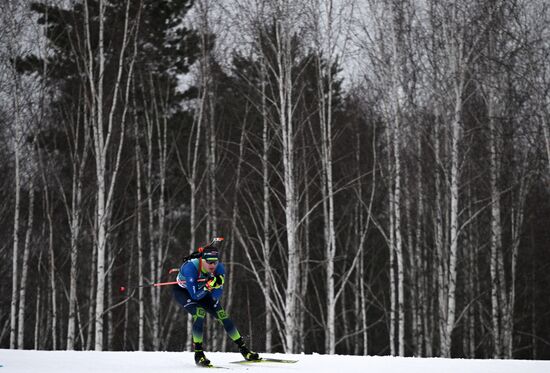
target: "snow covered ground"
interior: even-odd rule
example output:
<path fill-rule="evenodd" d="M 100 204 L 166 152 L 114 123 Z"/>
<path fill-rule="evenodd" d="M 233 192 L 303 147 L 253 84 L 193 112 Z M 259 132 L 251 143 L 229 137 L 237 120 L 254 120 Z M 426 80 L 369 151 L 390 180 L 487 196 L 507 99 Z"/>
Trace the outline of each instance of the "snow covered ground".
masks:
<path fill-rule="evenodd" d="M 263 363 L 254 365 L 242 365 L 229 363 L 241 359 L 240 355 L 236 353 L 207 352 L 207 357 L 216 365 L 228 368 L 233 371 L 248 372 L 286 373 L 290 372 L 335 373 L 484 373 L 550 373 L 550 361 L 502 360 L 480 360 L 424 358 L 370 357 L 333 355 L 299 355 L 263 354 L 264 357 L 295 359 L 300 361 L 294 364 Z M 0 349 L 0 373 L 75 373 L 79 372 L 116 373 L 170 373 L 205 372 L 205 368 L 199 368 L 194 365 L 192 352 L 82 352 L 15 350 Z M 216 369 L 221 372 L 227 369 Z"/>

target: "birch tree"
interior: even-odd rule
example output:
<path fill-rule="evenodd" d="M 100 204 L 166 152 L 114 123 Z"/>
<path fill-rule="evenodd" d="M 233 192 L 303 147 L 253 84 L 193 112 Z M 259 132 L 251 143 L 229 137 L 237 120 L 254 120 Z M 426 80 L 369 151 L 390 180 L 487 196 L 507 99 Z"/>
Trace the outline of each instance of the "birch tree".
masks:
<path fill-rule="evenodd" d="M 89 155 L 89 144 L 90 136 L 88 122 L 88 117 L 83 109 L 82 96 L 77 102 L 76 110 L 77 114 L 76 124 L 70 120 L 71 114 L 66 116 L 68 123 L 65 123 L 65 129 L 68 143 L 72 145 L 72 182 L 70 190 L 70 200 L 67 199 L 62 185 L 60 191 L 62 195 L 69 224 L 70 238 L 70 265 L 69 302 L 69 308 L 67 332 L 67 350 L 74 350 L 77 333 L 76 327 L 77 317 L 77 289 L 78 267 L 79 240 L 82 228 L 82 220 L 84 179 L 85 169 Z"/>
<path fill-rule="evenodd" d="M 278 100 L 276 108 L 280 122 L 280 130 L 282 144 L 283 176 L 285 195 L 284 207 L 286 220 L 287 258 L 288 265 L 285 304 L 285 313 L 284 326 L 286 339 L 283 343 L 285 352 L 296 353 L 296 317 L 298 305 L 298 293 L 300 284 L 298 280 L 299 269 L 298 234 L 297 225 L 298 221 L 297 188 L 296 184 L 295 139 L 295 133 L 293 113 L 293 89 L 291 44 L 292 40 L 292 14 L 296 10 L 288 0 L 278 0 L 275 11 L 276 27 L 275 51 L 277 64 L 277 82 Z"/>
<path fill-rule="evenodd" d="M 407 53 L 404 42 L 404 29 L 410 28 L 410 19 L 406 19 L 407 2 L 378 2 L 374 1 L 369 3 L 368 9 L 375 19 L 374 26 L 364 25 L 362 27 L 372 45 L 363 43 L 361 47 L 372 50 L 367 52 L 374 69 L 372 80 L 381 97 L 381 110 L 386 125 L 385 129 L 388 184 L 388 222 L 387 233 L 389 253 L 390 315 L 389 320 L 390 354 L 395 355 L 395 328 L 397 325 L 397 340 L 399 356 L 404 356 L 405 338 L 405 326 L 404 301 L 405 297 L 404 248 L 402 234 L 402 183 L 401 144 L 404 131 L 403 126 L 404 95 L 405 91 L 403 71 L 405 70 L 403 54 Z"/>
<path fill-rule="evenodd" d="M 532 157 L 530 147 L 521 145 L 530 140 L 525 124 L 531 122 L 526 111 L 529 105 L 515 101 L 516 89 L 505 91 L 503 84 L 507 84 L 520 90 L 529 74 L 524 64 L 516 62 L 512 50 L 525 50 L 527 54 L 533 52 L 523 44 L 529 38 L 522 38 L 519 34 L 520 27 L 514 23 L 505 23 L 502 19 L 516 19 L 525 9 L 520 10 L 498 2 L 493 5 L 495 10 L 491 16 L 494 28 L 489 31 L 487 46 L 487 61 L 482 61 L 487 70 L 487 77 L 481 81 L 487 108 L 489 131 L 491 190 L 491 259 L 490 263 L 491 287 L 492 334 L 495 358 L 513 358 L 514 311 L 515 307 L 518 252 L 524 218 L 526 197 L 532 181 L 533 168 L 529 159 Z M 512 66 L 521 79 L 517 80 L 506 73 L 502 66 Z M 512 164 L 505 163 L 508 156 L 514 160 Z M 505 243 L 504 236 L 510 237 L 510 244 Z M 509 144 L 509 154 L 505 144 Z M 508 182 L 508 174 L 513 175 Z M 505 122 L 514 123 L 511 127 Z M 531 89 L 524 86 L 525 91 Z M 510 205 L 508 210 L 504 205 Z M 523 60 L 530 59 L 526 56 Z"/>
<path fill-rule="evenodd" d="M 30 251 L 31 251 L 32 236 L 34 225 L 34 204 L 35 192 L 34 179 L 31 177 L 29 184 L 28 217 L 25 237 L 22 262 L 21 284 L 19 298 L 17 345 L 19 349 L 24 349 L 25 314 L 27 283 Z"/>
<path fill-rule="evenodd" d="M 430 31 L 442 37 L 443 45 L 441 60 L 441 71 L 445 71 L 448 85 L 442 84 L 444 88 L 445 125 L 448 132 L 448 165 L 446 169 L 447 177 L 445 184 L 449 208 L 449 223 L 446 241 L 439 251 L 439 326 L 440 350 L 441 356 L 450 357 L 451 353 L 452 333 L 455 327 L 456 311 L 457 268 L 460 227 L 459 219 L 461 174 L 463 127 L 463 110 L 466 90 L 471 82 L 469 75 L 469 69 L 479 56 L 479 45 L 486 31 L 481 25 L 483 17 L 475 16 L 476 7 L 460 1 L 452 1 L 443 3 L 429 3 L 430 16 L 441 28 L 436 28 Z"/>
<path fill-rule="evenodd" d="M 23 135 L 22 112 L 20 99 L 22 94 L 20 86 L 20 81 L 13 64 L 14 56 L 16 56 L 16 51 L 19 47 L 16 41 L 21 32 L 20 25 L 17 21 L 15 10 L 15 4 L 9 2 L 3 6 L 6 23 L 9 25 L 7 36 L 9 42 L 7 46 L 12 62 L 9 66 L 9 75 L 13 83 L 10 90 L 11 105 L 13 109 L 14 137 L 13 135 L 14 163 L 14 201 L 12 255 L 12 286 L 11 301 L 10 324 L 10 348 L 15 349 L 17 341 L 17 313 L 19 290 L 19 244 L 20 216 L 21 192 L 22 187 L 21 162 L 23 147 Z"/>
<path fill-rule="evenodd" d="M 114 190 L 119 170 L 121 154 L 124 142 L 127 105 L 123 106 L 123 113 L 117 131 L 119 136 L 118 143 L 114 143 L 115 112 L 119 103 L 119 91 L 124 90 L 127 104 L 129 90 L 136 50 L 134 49 L 127 74 L 125 90 L 123 84 L 124 61 L 128 58 L 127 49 L 131 39 L 129 14 L 130 6 L 130 0 L 125 3 L 123 38 L 118 57 L 117 71 L 113 89 L 112 102 L 105 102 L 104 87 L 106 55 L 105 50 L 105 21 L 107 5 L 104 0 L 99 0 L 97 17 L 99 30 L 97 37 L 98 50 L 96 55 L 92 45 L 92 28 L 89 1 L 85 0 L 84 6 L 85 18 L 85 33 L 87 54 L 84 63 L 87 69 L 88 86 L 91 96 L 91 122 L 97 183 L 96 206 L 97 230 L 97 280 L 95 318 L 95 349 L 101 351 L 103 347 L 103 325 L 106 269 L 105 264 Z M 107 162 L 108 156 L 112 151 L 115 155 L 113 165 L 109 166 Z M 108 112 L 104 113 L 104 107 L 108 108 Z"/>
<path fill-rule="evenodd" d="M 258 4 L 243 3 L 238 9 L 247 9 L 246 14 L 250 23 L 241 25 L 244 29 L 252 32 L 251 38 L 255 38 L 254 31 L 265 29 L 262 25 L 263 19 L 272 18 L 274 33 L 273 38 L 264 31 L 260 35 L 258 47 L 255 51 L 261 56 L 267 73 L 273 79 L 268 88 L 269 94 L 266 98 L 273 113 L 272 126 L 281 147 L 282 171 L 280 178 L 283 185 L 284 193 L 281 203 L 285 218 L 284 225 L 286 232 L 284 255 L 287 266 L 285 273 L 286 290 L 277 296 L 282 315 L 278 329 L 281 334 L 283 349 L 288 352 L 296 352 L 298 347 L 297 329 L 300 287 L 299 274 L 299 262 L 298 237 L 299 217 L 297 173 L 296 146 L 297 121 L 295 117 L 295 111 L 299 92 L 294 92 L 296 78 L 292 71 L 297 57 L 294 52 L 295 33 L 300 25 L 294 22 L 301 13 L 300 4 L 295 4 L 285 0 L 279 0 L 273 4 L 262 2 Z M 264 246 L 264 260 L 267 253 Z M 271 295 L 263 293 L 267 298 Z"/>
<path fill-rule="evenodd" d="M 326 276 L 327 302 L 325 347 L 327 353 L 334 354 L 336 346 L 336 305 L 338 298 L 335 294 L 335 258 L 337 250 L 336 243 L 334 193 L 333 166 L 333 93 L 334 77 L 333 70 L 338 53 L 344 53 L 344 48 L 337 52 L 338 39 L 346 41 L 346 31 L 343 22 L 353 11 L 351 6 L 347 4 L 335 5 L 333 1 L 328 1 L 313 1 L 310 6 L 313 18 L 312 22 L 314 45 L 318 55 L 315 62 L 318 82 L 317 87 L 319 117 L 321 137 L 321 146 L 322 184 L 321 188 L 323 205 Z"/>

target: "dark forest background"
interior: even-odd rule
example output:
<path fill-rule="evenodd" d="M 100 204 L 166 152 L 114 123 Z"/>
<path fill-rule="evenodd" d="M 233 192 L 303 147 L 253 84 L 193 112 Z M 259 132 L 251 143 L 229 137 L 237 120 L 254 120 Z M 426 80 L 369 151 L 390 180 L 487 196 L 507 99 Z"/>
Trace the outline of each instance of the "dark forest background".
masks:
<path fill-rule="evenodd" d="M 171 298 L 170 287 L 151 287 L 154 282 L 172 281 L 183 257 L 218 235 L 226 238 L 220 248 L 227 273 L 223 303 L 250 345 L 257 351 L 451 357 L 550 359 L 550 128 L 550 11 L 547 1 L 454 0 L 302 1 L 235 1 L 228 5 L 205 0 L 90 0 L 65 3 L 52 1 L 6 1 L 1 6 L 0 103 L 0 274 L 0 348 L 128 350 L 179 350 L 190 349 L 189 319 Z M 209 319 L 205 349 L 232 350 L 221 327 Z"/>

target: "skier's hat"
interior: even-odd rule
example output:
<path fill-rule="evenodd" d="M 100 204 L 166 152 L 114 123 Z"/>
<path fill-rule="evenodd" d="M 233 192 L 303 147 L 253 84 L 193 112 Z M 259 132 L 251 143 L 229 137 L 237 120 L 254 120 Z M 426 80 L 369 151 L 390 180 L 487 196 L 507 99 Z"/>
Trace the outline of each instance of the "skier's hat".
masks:
<path fill-rule="evenodd" d="M 205 247 L 203 252 L 202 253 L 202 258 L 207 261 L 218 261 L 219 259 L 219 254 L 218 250 L 214 247 Z"/>

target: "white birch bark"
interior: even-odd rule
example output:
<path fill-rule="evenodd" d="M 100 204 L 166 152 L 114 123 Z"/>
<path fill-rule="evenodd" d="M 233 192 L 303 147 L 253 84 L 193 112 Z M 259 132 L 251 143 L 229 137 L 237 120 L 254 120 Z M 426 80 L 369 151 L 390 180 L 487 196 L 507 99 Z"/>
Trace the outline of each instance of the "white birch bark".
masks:
<path fill-rule="evenodd" d="M 226 274 L 231 275 L 234 271 L 236 267 L 235 262 L 235 250 L 236 236 L 235 238 L 237 227 L 239 197 L 241 193 L 241 177 L 244 160 L 245 140 L 247 131 L 246 126 L 248 117 L 245 115 L 243 122 L 239 144 L 239 154 L 235 179 L 235 192 L 232 206 L 231 223 L 231 237 L 229 250 L 229 260 L 226 259 Z M 230 314 L 235 299 L 234 294 L 235 285 L 234 281 L 230 281 L 225 287 L 225 292 L 227 301 L 225 307 L 226 311 Z M 227 351 L 227 338 L 222 339 L 221 347 L 222 351 Z M 266 336 L 272 332 L 266 328 Z"/>
<path fill-rule="evenodd" d="M 34 341 L 33 345 L 35 350 L 41 349 L 40 348 L 39 344 L 40 338 L 39 339 L 40 332 L 40 323 L 41 319 L 40 317 L 40 313 L 42 298 L 42 294 L 39 290 L 36 297 L 35 308 L 35 315 L 34 336 Z M 41 260 L 41 254 L 38 261 L 40 264 Z"/>
<path fill-rule="evenodd" d="M 138 351 L 145 351 L 145 337 L 144 333 L 145 329 L 145 316 L 144 293 L 143 284 L 144 286 L 143 255 L 143 210 L 142 205 L 143 201 L 142 196 L 142 166 L 143 164 L 141 150 L 139 141 L 140 139 L 139 126 L 135 109 L 134 112 L 134 127 L 135 147 L 134 147 L 136 163 L 136 203 L 136 238 L 138 262 L 138 310 Z M 138 107 L 136 105 L 134 99 L 134 107 Z"/>
<path fill-rule="evenodd" d="M 464 93 L 469 80 L 468 70 L 470 66 L 478 57 L 477 51 L 478 45 L 484 30 L 479 29 L 477 33 L 472 31 L 479 24 L 471 24 L 471 14 L 479 10 L 470 6 L 467 2 L 455 1 L 449 3 L 431 3 L 431 10 L 437 9 L 440 14 L 436 15 L 443 43 L 441 65 L 445 70 L 444 74 L 448 74 L 445 102 L 448 108 L 448 123 L 447 127 L 449 138 L 442 144 L 446 146 L 445 151 L 449 158 L 447 185 L 446 192 L 449 206 L 448 227 L 445 232 L 448 237 L 445 241 L 446 251 L 440 261 L 440 269 L 444 275 L 439 278 L 445 282 L 439 284 L 441 290 L 439 299 L 440 315 L 440 352 L 443 357 L 451 357 L 452 333 L 455 327 L 456 313 L 457 266 L 459 237 L 462 227 L 459 228 L 459 208 L 461 203 L 459 191 L 461 183 L 462 159 L 462 113 L 464 102 Z"/>
<path fill-rule="evenodd" d="M 416 145 L 418 164 L 417 183 L 416 187 L 417 203 L 416 226 L 414 249 L 414 264 L 416 276 L 413 280 L 416 291 L 416 307 L 415 332 L 416 356 L 425 356 L 424 349 L 424 344 L 425 336 L 424 331 L 425 327 L 424 323 L 425 319 L 424 315 L 426 311 L 426 295 L 428 292 L 424 285 L 427 271 L 425 263 L 425 259 L 423 254 L 424 250 L 424 244 L 423 227 L 425 223 L 424 214 L 425 209 L 424 204 L 423 160 L 422 143 L 422 136 L 418 135 L 417 138 L 417 147 Z"/>
<path fill-rule="evenodd" d="M 48 245 L 47 243 L 49 259 L 49 280 L 51 300 L 51 308 L 50 315 L 52 344 L 52 349 L 55 350 L 58 348 L 58 344 L 57 325 L 58 317 L 56 277 L 56 270 L 53 233 L 54 229 L 53 216 L 52 218 L 53 213 L 51 203 L 51 198 L 47 180 L 45 173 L 46 166 L 42 163 L 42 174 L 44 198 L 45 202 L 46 216 L 48 227 Z"/>
<path fill-rule="evenodd" d="M 153 172 L 154 160 L 153 137 L 154 139 L 155 118 L 153 117 L 155 111 L 153 102 L 153 108 L 148 108 L 152 112 L 145 111 L 146 125 L 146 147 L 147 151 L 146 186 L 148 219 L 149 255 L 148 259 L 150 279 L 159 279 L 157 260 L 158 248 L 156 244 L 157 233 L 155 229 L 155 222 L 158 218 L 154 204 L 154 191 L 157 185 L 153 186 L 153 181 L 157 179 Z M 154 351 L 159 342 L 159 301 L 157 289 L 151 288 L 149 291 L 151 299 L 150 309 L 151 315 L 149 319 L 149 325 L 151 332 L 151 340 Z M 146 87 L 153 94 L 148 98 L 154 102 L 155 98 L 155 87 L 149 74 Z"/>
<path fill-rule="evenodd" d="M 216 128 L 215 123 L 216 119 L 215 114 L 215 90 L 213 86 L 209 93 L 208 102 L 209 115 L 208 116 L 208 132 L 206 148 L 208 153 L 207 160 L 207 173 L 208 177 L 207 200 L 208 207 L 207 224 L 207 230 L 209 237 L 215 237 L 218 235 L 217 210 L 217 199 L 216 166 L 217 162 L 216 157 L 217 151 Z M 218 350 L 220 339 L 223 335 L 214 332 L 214 323 L 208 323 L 211 345 L 213 350 Z M 207 65 L 208 75 L 210 75 L 210 64 Z"/>
<path fill-rule="evenodd" d="M 17 340 L 17 313 L 19 289 L 19 241 L 20 219 L 20 212 L 22 181 L 21 166 L 23 135 L 20 102 L 19 78 L 12 63 L 10 66 L 12 82 L 11 93 L 13 105 L 14 125 L 14 131 L 15 135 L 13 138 L 14 162 L 14 202 L 12 260 L 12 288 L 10 308 L 10 349 L 15 349 Z M 8 45 L 10 51 L 9 55 L 13 58 L 17 55 L 15 42 L 17 27 L 14 17 L 9 17 L 11 21 L 11 30 L 10 41 Z"/>
<path fill-rule="evenodd" d="M 316 1 L 312 9 L 315 13 L 314 25 L 316 37 L 316 46 L 319 54 L 324 53 L 324 62 L 319 55 L 316 60 L 318 87 L 318 96 L 319 116 L 321 131 L 322 188 L 325 248 L 326 278 L 326 302 L 325 352 L 334 355 L 336 346 L 336 308 L 337 300 L 335 296 L 335 268 L 334 263 L 336 252 L 336 244 L 334 220 L 334 197 L 332 149 L 332 108 L 333 104 L 332 93 L 333 78 L 331 69 L 333 62 L 334 47 L 333 18 L 333 0 L 328 0 Z M 325 93 L 325 82 L 328 87 Z"/>
<path fill-rule="evenodd" d="M 357 353 L 358 355 L 360 350 L 363 356 L 368 355 L 368 343 L 366 302 L 367 300 L 365 288 L 366 287 L 365 258 L 364 251 L 362 251 L 359 258 L 359 264 L 357 272 L 359 287 L 359 297 L 357 298 L 358 302 L 359 311 L 357 314 L 360 318 L 360 322 L 357 322 L 357 333 L 362 336 L 362 349 L 358 350 Z M 362 146 L 359 134 L 357 132 L 356 137 L 356 143 L 355 160 L 357 169 L 356 174 L 357 179 L 360 180 L 361 174 L 361 154 L 360 150 Z M 358 202 L 355 210 L 356 220 L 356 234 L 359 238 L 363 235 L 362 228 L 364 224 L 363 220 L 363 210 Z M 358 182 L 357 189 L 358 200 L 362 202 L 362 186 Z M 362 332 L 358 333 L 360 329 Z"/>
<path fill-rule="evenodd" d="M 374 46 L 376 52 L 371 57 L 376 68 L 375 78 L 382 96 L 382 111 L 386 127 L 385 132 L 387 148 L 388 196 L 388 228 L 387 241 L 389 252 L 390 317 L 389 326 L 390 354 L 404 356 L 405 340 L 404 285 L 405 279 L 402 228 L 402 184 L 401 146 L 403 105 L 405 88 L 402 86 L 404 65 L 403 50 L 404 29 L 409 26 L 408 21 L 405 17 L 403 2 L 397 3 L 385 2 L 379 3 L 373 2 L 368 5 L 374 19 L 376 41 Z"/>
<path fill-rule="evenodd" d="M 198 163 L 202 122 L 202 116 L 204 104 L 204 93 L 203 91 L 198 110 L 198 115 L 196 115 L 194 122 L 194 126 L 196 130 L 195 141 L 191 169 L 189 181 L 190 187 L 190 247 L 189 252 L 195 251 L 197 239 L 196 237 L 197 221 L 198 177 Z M 191 318 L 188 318 L 187 329 L 187 335 L 192 336 L 192 322 Z M 187 350 L 192 350 L 192 339 L 188 337 L 187 346 Z"/>
<path fill-rule="evenodd" d="M 283 344 L 286 353 L 296 353 L 296 321 L 299 286 L 298 276 L 299 270 L 299 254 L 297 246 L 297 214 L 298 214 L 296 181 L 295 181 L 294 128 L 292 93 L 293 88 L 292 79 L 291 35 L 288 16 L 290 8 L 287 0 L 278 0 L 278 6 L 281 13 L 276 25 L 277 39 L 277 61 L 279 74 L 277 78 L 279 119 L 283 145 L 283 178 L 285 194 L 284 207 L 285 212 L 287 236 L 287 261 L 288 261 L 286 294 L 285 299 L 285 340 Z"/>
<path fill-rule="evenodd" d="M 397 33 L 394 30 L 394 37 L 392 41 L 393 66 L 392 73 L 392 113 L 393 117 L 391 129 L 391 146 L 393 151 L 394 173 L 394 188 L 392 192 L 394 220 L 395 253 L 397 264 L 397 314 L 398 336 L 398 352 L 399 356 L 404 356 L 404 346 L 405 342 L 404 337 L 405 320 L 404 311 L 404 260 L 401 230 L 401 162 L 400 135 L 401 125 L 400 94 L 398 84 L 398 67 L 399 59 L 397 51 L 398 47 Z"/>
<path fill-rule="evenodd" d="M 106 56 L 105 49 L 105 22 L 106 4 L 105 0 L 99 0 L 98 7 L 98 14 L 90 16 L 88 0 L 84 1 L 85 22 L 85 30 L 87 53 L 85 64 L 87 68 L 87 76 L 91 97 L 91 113 L 92 135 L 96 168 L 96 208 L 97 272 L 97 282 L 94 319 L 95 323 L 95 350 L 103 351 L 105 296 L 106 256 L 108 248 L 108 235 L 114 191 L 119 169 L 121 154 L 125 136 L 125 119 L 127 111 L 127 104 L 123 109 L 120 125 L 118 145 L 113 146 L 112 141 L 114 122 L 114 117 L 119 99 L 123 72 L 128 69 L 125 96 L 128 103 L 129 88 L 135 60 L 136 48 L 128 68 L 124 63 L 129 42 L 129 15 L 130 1 L 126 2 L 122 43 L 118 57 L 117 72 L 107 118 L 104 117 L 104 83 Z M 97 56 L 92 48 L 90 19 L 97 15 L 99 24 Z M 114 150 L 115 158 L 112 166 L 108 167 L 108 156 L 111 150 Z M 94 63 L 96 56 L 98 61 L 97 74 L 96 73 Z M 137 30 L 133 30 L 137 35 Z"/>
<path fill-rule="evenodd" d="M 28 265 L 34 217 L 34 198 L 35 194 L 33 177 L 31 177 L 28 184 L 29 192 L 28 216 L 23 253 L 20 286 L 18 318 L 18 326 L 17 347 L 24 350 L 25 313 L 26 309 L 26 294 L 28 271 Z"/>
<path fill-rule="evenodd" d="M 207 96 L 207 92 L 205 78 L 201 72 L 199 79 L 199 94 L 198 107 L 196 108 L 188 146 L 187 163 L 187 167 L 179 166 L 186 177 L 190 188 L 190 243 L 189 252 L 193 252 L 196 248 L 197 236 L 197 212 L 199 184 L 199 152 L 200 148 L 204 114 Z M 187 328 L 187 335 L 192 336 L 192 319 L 188 317 Z M 187 350 L 192 350 L 192 339 L 188 337 L 186 346 Z M 205 59 L 204 52 L 204 48 L 202 48 L 203 52 L 202 61 Z M 202 45 L 204 46 L 204 40 Z"/>
<path fill-rule="evenodd" d="M 16 346 L 17 313 L 19 289 L 19 269 L 18 265 L 19 253 L 19 239 L 20 217 L 21 189 L 21 174 L 20 165 L 21 161 L 20 146 L 22 138 L 22 132 L 19 114 L 17 92 L 14 95 L 15 117 L 14 157 L 15 169 L 15 176 L 14 185 L 15 199 L 13 225 L 12 267 L 12 287 L 11 302 L 10 325 L 10 349 L 14 349 Z"/>
<path fill-rule="evenodd" d="M 451 125 L 451 149 L 450 182 L 449 186 L 450 196 L 450 210 L 449 255 L 448 260 L 449 264 L 448 271 L 448 280 L 447 297 L 443 301 L 447 301 L 447 313 L 445 321 L 443 339 L 441 342 L 441 352 L 443 357 L 451 357 L 451 352 L 452 332 L 455 326 L 456 293 L 458 247 L 458 232 L 459 182 L 459 142 L 461 138 L 462 130 L 461 131 L 462 89 L 457 93 L 454 116 L 454 119 Z"/>
<path fill-rule="evenodd" d="M 436 105 L 434 116 L 435 119 L 433 140 L 434 144 L 434 153 L 436 161 L 435 179 L 434 182 L 435 190 L 434 233 L 434 242 L 436 250 L 436 258 L 434 279 L 437 284 L 437 294 L 438 320 L 443 319 L 447 312 L 447 305 L 444 299 L 446 299 L 446 257 L 443 239 L 443 232 L 444 228 L 443 223 L 443 212 L 442 201 L 443 195 L 441 177 L 439 170 L 441 163 L 440 158 L 441 150 L 440 127 L 440 121 L 439 112 Z M 438 331 L 440 340 L 443 340 L 443 328 L 439 325 Z"/>
<path fill-rule="evenodd" d="M 265 352 L 272 352 L 273 335 L 272 331 L 273 325 L 273 310 L 271 296 L 272 272 L 271 274 L 270 255 L 271 251 L 270 238 L 270 185 L 269 162 L 268 158 L 269 154 L 269 132 L 266 89 L 267 69 L 265 60 L 261 58 L 261 106 L 263 122 L 262 139 L 262 169 L 263 203 L 263 235 L 262 244 L 264 266 L 265 270 L 264 281 L 264 298 L 266 313 L 265 317 L 266 327 L 266 331 Z"/>
<path fill-rule="evenodd" d="M 97 245 L 94 238 L 92 246 L 92 261 L 90 265 L 89 291 L 87 317 L 88 319 L 86 335 L 86 343 L 84 349 L 90 351 L 88 350 L 92 350 L 94 343 L 93 339 L 94 333 L 94 322 L 95 302 L 96 286 L 97 272 L 96 274 L 97 262 Z M 94 221 L 94 228 L 97 223 L 98 222 Z"/>
<path fill-rule="evenodd" d="M 500 280 L 502 284 L 502 297 L 504 305 L 502 308 L 502 327 L 504 331 L 502 335 L 502 357 L 508 359 L 512 359 L 514 350 L 514 321 L 516 301 L 516 291 L 517 269 L 519 251 L 524 223 L 526 202 L 528 192 L 532 183 L 531 173 L 529 161 L 531 149 L 523 144 L 522 140 L 525 130 L 523 126 L 518 123 L 517 128 L 512 140 L 512 152 L 516 161 L 515 171 L 513 170 L 514 177 L 517 181 L 517 190 L 514 194 L 514 198 L 512 202 L 510 214 L 511 244 L 511 252 L 510 257 L 506 260 L 501 257 L 502 268 L 506 268 L 504 263 L 508 263 L 508 271 L 502 271 Z"/>
<path fill-rule="evenodd" d="M 298 232 L 306 219 L 299 220 L 298 189 L 296 175 L 298 168 L 296 150 L 296 119 L 294 113 L 297 107 L 297 95 L 302 92 L 294 92 L 295 78 L 292 74 L 292 69 L 299 56 L 294 54 L 292 38 L 300 26 L 298 15 L 304 4 L 284 0 L 255 2 L 243 1 L 237 3 L 240 13 L 247 20 L 241 24 L 247 33 L 252 29 L 251 39 L 257 41 L 260 34 L 262 43 L 254 45 L 255 50 L 261 58 L 266 70 L 269 74 L 272 86 L 266 87 L 267 93 L 263 95 L 274 117 L 267 117 L 269 122 L 273 127 L 273 139 L 280 140 L 282 171 L 278 174 L 284 189 L 284 197 L 280 197 L 279 201 L 284 211 L 284 225 L 286 229 L 282 235 L 275 231 L 271 238 L 277 239 L 277 247 L 285 258 L 286 270 L 282 280 L 264 274 L 254 273 L 260 283 L 264 283 L 268 277 L 272 285 L 271 289 L 274 293 L 264 295 L 271 304 L 274 316 L 272 320 L 283 345 L 283 350 L 287 352 L 299 350 L 302 340 L 297 333 L 303 321 L 300 316 L 304 314 L 298 301 L 302 292 L 303 281 L 299 277 L 300 260 L 304 251 L 298 249 Z M 272 19 L 274 37 L 267 36 L 272 31 L 263 29 L 264 19 Z M 239 226 L 237 237 L 244 247 L 246 246 L 243 228 Z M 253 261 L 251 250 L 246 249 L 247 260 Z M 255 258 L 265 258 L 265 253 L 257 252 Z M 256 224 L 262 226 L 262 217 Z M 282 281 L 287 284 L 278 288 Z"/>
<path fill-rule="evenodd" d="M 393 190 L 394 186 L 390 180 L 390 188 L 388 202 L 388 210 L 389 220 L 388 224 L 389 238 L 388 244 L 389 248 L 389 270 L 390 302 L 390 331 L 389 329 L 390 355 L 392 356 L 396 356 L 395 330 L 397 309 L 396 308 L 397 288 L 395 278 L 395 209 L 396 205 L 394 200 L 395 196 Z M 388 165 L 390 178 L 393 178 L 394 172 L 393 168 L 395 164 L 392 160 L 392 138 L 391 127 L 387 126 L 385 131 L 386 133 L 386 139 L 388 146 L 387 155 L 388 153 Z"/>
<path fill-rule="evenodd" d="M 299 224 L 302 227 L 300 232 L 303 238 L 300 253 L 300 267 L 301 273 L 310 273 L 311 264 L 310 263 L 310 233 L 311 221 L 308 214 L 303 217 L 303 224 Z M 305 351 L 306 346 L 305 325 L 308 314 L 306 306 L 300 305 L 297 311 L 298 316 L 297 335 L 297 351 Z M 306 299 L 308 290 L 309 276 L 300 276 L 299 281 L 299 299 Z M 302 152 L 302 156 L 300 160 L 302 169 L 307 169 L 307 139 L 302 137 L 303 142 L 301 148 Z M 304 211 L 311 211 L 310 205 L 311 203 L 310 190 L 306 187 L 304 191 L 303 199 Z M 309 177 L 307 172 L 303 172 L 303 182 L 305 185 L 309 185 Z M 336 300 L 338 299 L 338 295 L 335 296 Z"/>
<path fill-rule="evenodd" d="M 92 123 L 96 166 L 97 187 L 96 198 L 96 235 L 97 247 L 96 278 L 97 284 L 95 296 L 95 309 L 94 313 L 95 337 L 95 350 L 103 350 L 103 321 L 104 299 L 105 249 L 106 232 L 105 229 L 105 184 L 104 175 L 105 169 L 104 160 L 102 156 L 104 143 L 103 128 L 103 95 L 104 57 L 104 46 L 103 42 L 104 32 L 104 27 L 105 5 L 103 0 L 99 0 L 99 68 L 97 77 L 96 78 L 94 62 L 95 58 L 91 40 L 91 27 L 88 1 L 85 0 L 84 4 L 85 16 L 85 26 L 87 49 L 87 58 L 88 78 L 91 94 L 91 119 Z"/>
<path fill-rule="evenodd" d="M 44 163 L 41 152 L 39 149 L 38 154 L 38 162 L 41 172 L 44 206 L 45 213 L 48 230 L 47 247 L 48 256 L 49 260 L 48 265 L 48 276 L 50 288 L 51 304 L 50 303 L 51 310 L 49 314 L 48 322 L 51 328 L 52 348 L 55 351 L 58 347 L 57 325 L 58 317 L 56 277 L 56 270 L 53 233 L 54 231 L 52 198 L 46 173 L 48 169 L 47 164 Z"/>
<path fill-rule="evenodd" d="M 81 149 L 79 148 L 80 138 L 80 134 L 79 130 L 76 131 L 74 139 L 67 139 L 74 144 L 72 175 L 71 202 L 70 206 L 65 203 L 70 226 L 70 273 L 69 296 L 69 309 L 67 329 L 67 350 L 74 350 L 76 335 L 77 299 L 78 255 L 79 248 L 78 243 L 82 221 L 81 213 L 82 205 L 82 201 L 83 177 L 89 152 L 88 148 L 90 139 L 89 124 L 85 115 L 84 124 L 84 129 L 82 135 L 85 139 Z M 73 132 L 69 130 L 68 133 Z"/>
<path fill-rule="evenodd" d="M 489 93 L 487 98 L 489 125 L 490 161 L 491 208 L 491 229 L 490 254 L 491 296 L 492 334 L 494 353 L 493 358 L 500 358 L 502 355 L 501 337 L 500 310 L 503 305 L 501 297 L 499 271 L 505 271 L 500 266 L 499 253 L 502 249 L 502 235 L 500 201 L 500 193 L 498 188 L 499 170 L 499 152 L 497 148 L 497 134 L 495 120 L 495 95 L 492 88 L 489 88 Z"/>

